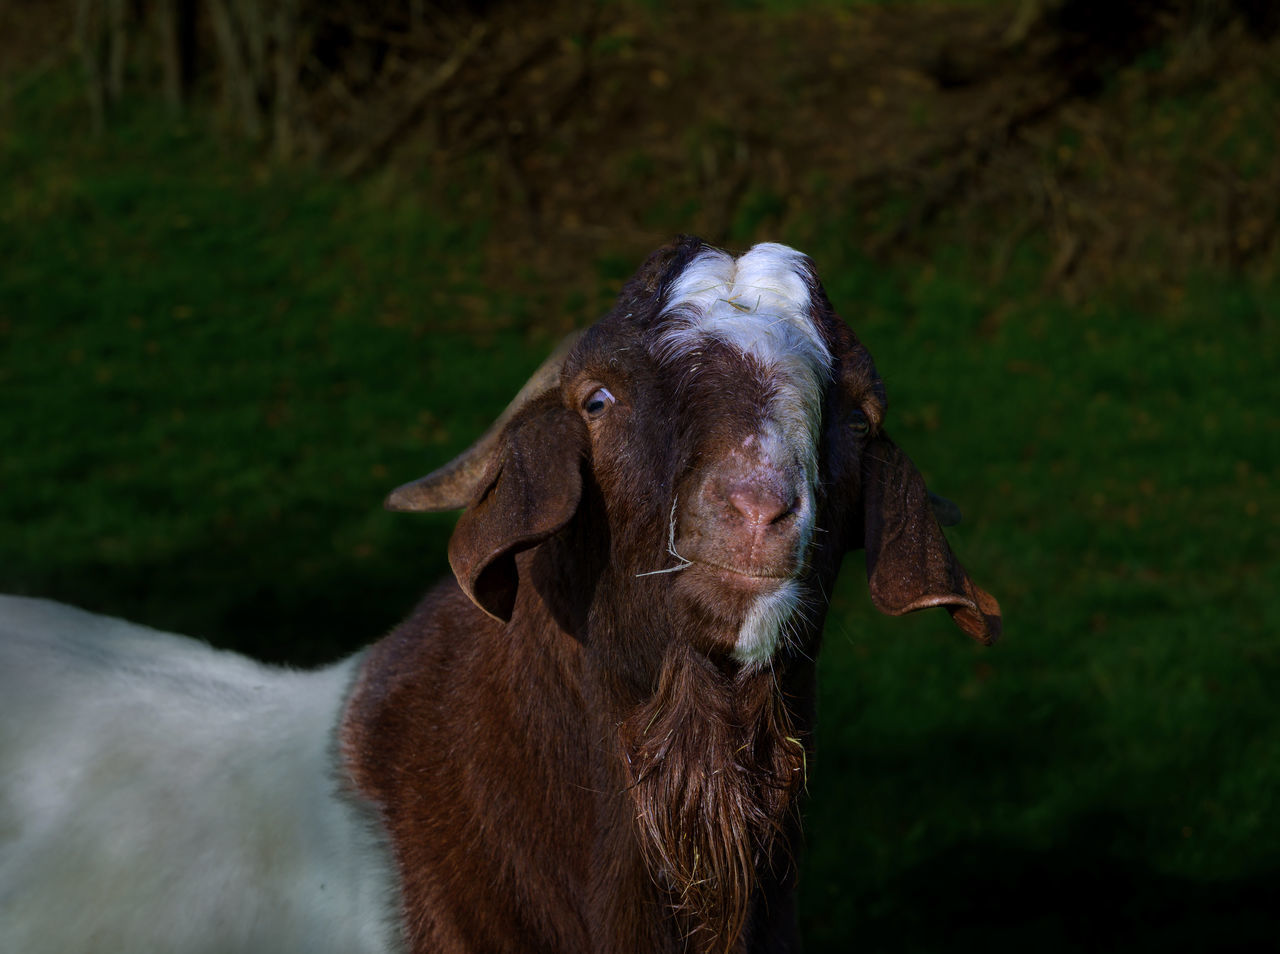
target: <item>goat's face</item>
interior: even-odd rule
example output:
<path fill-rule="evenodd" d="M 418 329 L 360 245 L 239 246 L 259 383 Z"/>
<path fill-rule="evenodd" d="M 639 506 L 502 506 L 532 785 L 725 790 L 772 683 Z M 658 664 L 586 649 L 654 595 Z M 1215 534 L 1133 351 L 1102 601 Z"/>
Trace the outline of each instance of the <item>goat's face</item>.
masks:
<path fill-rule="evenodd" d="M 656 252 L 624 289 L 616 308 L 538 374 L 492 434 L 456 462 L 393 495 L 391 505 L 401 510 L 467 506 L 449 550 L 461 586 L 490 614 L 507 619 L 515 608 L 516 552 L 547 543 L 523 569 L 568 630 L 591 629 L 593 621 L 623 617 L 657 650 L 672 639 L 691 639 L 699 650 L 752 668 L 769 664 L 781 647 L 810 652 L 843 552 L 865 545 L 873 599 L 887 613 L 945 604 L 968 633 L 987 642 L 999 634 L 998 606 L 969 580 L 950 553 L 913 465 L 881 432 L 885 393 L 870 357 L 832 310 L 807 258 L 781 245 L 759 245 L 738 259 L 688 238 Z"/>
<path fill-rule="evenodd" d="M 695 246 L 666 264 L 654 294 L 625 297 L 620 308 L 589 332 L 566 363 L 562 385 L 564 403 L 579 408 L 589 436 L 591 472 L 608 514 L 615 578 L 609 584 L 671 622 L 673 628 L 709 652 L 727 654 L 753 667 L 769 660 L 781 639 L 801 634 L 794 623 L 821 609 L 822 581 L 810 554 L 826 545 L 833 528 L 823 525 L 823 411 L 835 364 L 824 332 L 807 261 L 788 248 L 760 245 L 737 260 L 718 250 Z"/>

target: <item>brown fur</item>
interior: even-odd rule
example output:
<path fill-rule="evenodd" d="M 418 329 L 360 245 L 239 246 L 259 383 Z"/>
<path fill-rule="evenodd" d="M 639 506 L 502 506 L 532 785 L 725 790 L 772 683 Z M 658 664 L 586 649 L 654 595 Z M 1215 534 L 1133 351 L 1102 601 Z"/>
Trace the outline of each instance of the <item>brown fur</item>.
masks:
<path fill-rule="evenodd" d="M 766 407 L 772 382 L 728 348 L 707 347 L 697 372 L 675 378 L 652 358 L 649 346 L 660 332 L 664 289 L 702 246 L 689 238 L 657 252 L 624 289 L 615 311 L 585 333 L 566 360 L 558 385 L 515 408 L 481 465 L 442 469 L 479 475 L 449 548 L 456 579 L 434 589 L 404 623 L 370 650 L 341 731 L 342 750 L 352 788 L 378 807 L 401 873 L 407 941 L 415 954 L 485 951 L 650 952 L 795 951 L 794 892 L 799 815 L 813 720 L 813 666 L 829 593 L 845 551 L 866 545 L 874 597 L 888 612 L 945 605 L 965 630 L 987 642 L 999 633 L 998 605 L 970 581 L 945 544 L 913 466 L 883 435 L 884 391 L 870 358 L 812 280 L 815 318 L 836 362 L 825 400 L 814 507 L 820 532 L 797 565 L 785 520 L 748 527 L 729 499 L 766 466 L 740 452 Z M 807 602 L 766 668 L 745 669 L 732 653 L 745 612 L 773 574 L 792 574 Z M 766 582 L 749 583 L 698 561 L 677 573 L 651 574 L 676 562 L 668 547 L 673 538 L 697 557 L 726 552 Z M 585 414 L 583 401 L 603 385 L 618 399 L 603 418 Z M 795 484 L 784 468 L 764 474 L 774 498 L 789 499 Z M 413 507 L 433 498 L 433 477 L 413 484 Z"/>
<path fill-rule="evenodd" d="M 769 673 L 727 674 L 685 645 L 670 650 L 655 694 L 621 725 L 619 734 L 635 806 L 641 846 L 652 876 L 668 890 L 672 905 L 700 950 L 730 951 L 742 935 L 758 885 L 758 872 L 768 871 L 805 782 L 806 745 Z"/>

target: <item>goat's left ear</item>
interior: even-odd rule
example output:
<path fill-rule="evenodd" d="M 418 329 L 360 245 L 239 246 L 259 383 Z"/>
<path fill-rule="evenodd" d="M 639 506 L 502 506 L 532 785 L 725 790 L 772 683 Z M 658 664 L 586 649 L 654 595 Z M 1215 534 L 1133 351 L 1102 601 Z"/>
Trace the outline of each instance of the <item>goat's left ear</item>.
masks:
<path fill-rule="evenodd" d="M 993 642 L 1001 635 L 1002 624 L 999 605 L 995 598 L 975 585 L 953 554 L 935 516 L 925 482 L 907 455 L 885 436 L 874 439 L 863 451 L 862 486 L 864 505 L 864 541 L 869 588 L 874 605 L 883 612 L 894 616 L 933 606 L 944 606 L 962 631 L 986 645 Z"/>
<path fill-rule="evenodd" d="M 449 562 L 461 587 L 477 606 L 499 621 L 508 622 L 514 608 L 518 577 L 515 554 L 540 543 L 564 527 L 574 517 L 582 492 L 581 466 L 586 450 L 586 433 L 580 417 L 560 404 L 556 391 L 529 405 L 506 425 L 478 497 L 463 512 L 448 545 Z"/>

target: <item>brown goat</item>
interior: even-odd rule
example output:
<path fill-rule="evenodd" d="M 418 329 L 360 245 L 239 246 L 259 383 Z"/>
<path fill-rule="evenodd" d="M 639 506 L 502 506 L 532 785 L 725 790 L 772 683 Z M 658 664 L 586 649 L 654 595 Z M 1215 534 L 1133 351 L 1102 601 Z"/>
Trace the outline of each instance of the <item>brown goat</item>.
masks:
<path fill-rule="evenodd" d="M 885 391 L 868 353 L 833 312 L 807 258 L 780 245 L 760 245 L 737 259 L 688 237 L 656 252 L 625 287 L 613 311 L 550 358 L 485 437 L 454 462 L 389 497 L 393 510 L 463 509 L 448 548 L 455 577 L 434 588 L 402 625 L 368 650 L 313 674 L 274 669 L 187 639 L 40 600 L 0 596 L 0 950 L 462 954 L 466 952 L 780 952 L 797 948 L 794 900 L 799 809 L 814 719 L 814 664 L 830 591 L 846 550 L 865 548 L 872 601 L 889 614 L 942 605 L 966 633 L 989 644 L 1001 630 L 997 602 L 973 584 L 948 549 L 920 474 L 884 433 Z"/>
<path fill-rule="evenodd" d="M 920 475 L 882 430 L 886 396 L 869 354 L 834 313 L 807 259 L 781 246 L 759 246 L 736 261 L 690 237 L 655 252 L 624 288 L 614 310 L 544 366 L 494 429 L 461 459 L 392 495 L 387 505 L 401 511 L 465 508 L 448 548 L 456 578 L 431 591 L 408 620 L 372 649 L 347 711 L 341 742 L 355 786 L 379 807 L 397 858 L 413 951 L 782 951 L 796 948 L 794 901 L 798 806 L 813 722 L 814 664 L 830 590 L 846 550 L 865 547 L 872 600 L 888 614 L 944 605 L 964 632 L 987 644 L 1001 631 L 997 602 L 973 584 L 946 545 Z"/>

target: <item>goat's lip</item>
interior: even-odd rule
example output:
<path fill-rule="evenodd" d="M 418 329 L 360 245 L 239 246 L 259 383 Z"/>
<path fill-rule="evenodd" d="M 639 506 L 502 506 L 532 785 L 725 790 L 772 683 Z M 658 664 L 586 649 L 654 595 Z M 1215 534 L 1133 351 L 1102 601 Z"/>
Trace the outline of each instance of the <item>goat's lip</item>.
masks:
<path fill-rule="evenodd" d="M 738 588 L 761 590 L 772 588 L 795 578 L 795 571 L 780 571 L 775 569 L 760 567 L 734 567 L 703 559 L 695 559 L 690 561 L 693 567 L 697 567 L 727 583 Z"/>

